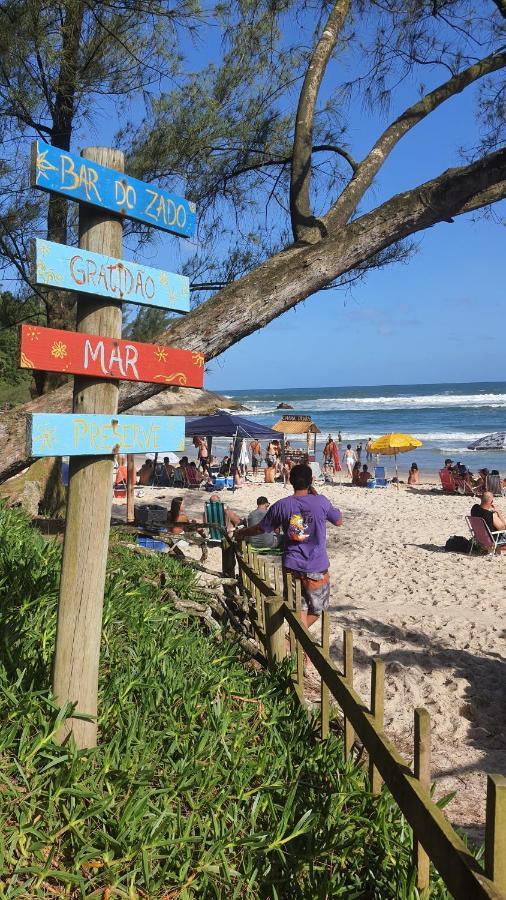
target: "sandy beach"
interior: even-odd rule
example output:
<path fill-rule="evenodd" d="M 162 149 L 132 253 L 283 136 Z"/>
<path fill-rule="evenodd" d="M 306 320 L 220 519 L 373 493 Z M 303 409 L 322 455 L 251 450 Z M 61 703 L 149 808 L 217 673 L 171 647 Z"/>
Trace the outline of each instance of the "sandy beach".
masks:
<path fill-rule="evenodd" d="M 352 628 L 355 642 L 355 687 L 367 703 L 370 692 L 370 657 L 380 655 L 386 664 L 385 731 L 407 759 L 411 759 L 414 707 L 423 706 L 430 711 L 432 723 L 432 770 L 437 798 L 457 790 L 457 796 L 446 809 L 450 820 L 478 838 L 484 834 L 486 772 L 506 774 L 506 709 L 504 640 L 506 636 L 506 557 L 487 558 L 443 552 L 446 539 L 453 534 L 468 535 L 465 520 L 473 501 L 463 496 L 444 496 L 437 484 L 426 479 L 419 488 L 363 489 L 345 485 L 327 486 L 321 491 L 344 512 L 343 528 L 328 527 L 328 547 L 332 577 L 331 610 L 331 654 L 339 665 L 342 660 L 342 628 Z M 265 485 L 258 479 L 257 483 L 250 482 L 235 492 L 221 492 L 223 502 L 242 515 L 254 509 L 257 495 L 265 494 L 272 503 L 290 491 L 279 484 Z M 169 505 L 172 496 L 184 494 L 187 515 L 200 519 L 207 494 L 202 490 L 146 489 L 136 503 L 155 502 Z M 210 549 L 208 564 L 218 570 L 221 557 L 219 549 Z M 120 518 L 125 514 L 125 501 L 118 501 L 113 512 Z M 497 500 L 497 506 L 506 512 L 506 498 Z"/>

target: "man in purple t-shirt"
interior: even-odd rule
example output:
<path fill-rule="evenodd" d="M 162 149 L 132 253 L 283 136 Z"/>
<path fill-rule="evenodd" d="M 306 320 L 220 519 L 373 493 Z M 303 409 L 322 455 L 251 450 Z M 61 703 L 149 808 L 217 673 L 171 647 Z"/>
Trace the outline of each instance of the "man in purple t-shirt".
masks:
<path fill-rule="evenodd" d="M 275 502 L 258 525 L 236 532 L 238 539 L 267 532 L 272 532 L 279 528 L 283 530 L 285 537 L 283 556 L 283 571 L 301 580 L 302 608 L 302 621 L 309 627 L 329 605 L 330 593 L 329 562 L 326 550 L 326 521 L 338 526 L 342 524 L 342 513 L 332 506 L 329 500 L 321 495 L 311 493 L 312 471 L 308 465 L 301 464 L 293 467 L 290 473 L 290 481 L 294 491 L 293 496 Z"/>

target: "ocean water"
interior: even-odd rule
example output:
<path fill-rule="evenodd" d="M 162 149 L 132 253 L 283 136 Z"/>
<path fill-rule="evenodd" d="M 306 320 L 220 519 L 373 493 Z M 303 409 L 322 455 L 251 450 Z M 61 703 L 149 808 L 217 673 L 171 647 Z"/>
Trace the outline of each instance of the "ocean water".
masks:
<path fill-rule="evenodd" d="M 483 466 L 506 472 L 506 452 L 477 452 L 466 449 L 470 442 L 491 432 L 506 430 L 506 382 L 472 382 L 472 383 L 364 386 L 228 391 L 226 396 L 235 399 L 249 409 L 242 415 L 272 426 L 287 410 L 276 410 L 280 402 L 291 404 L 293 413 L 311 415 L 321 432 L 316 441 L 319 454 L 329 433 L 336 437 L 339 429 L 345 442 L 355 443 L 390 432 L 408 432 L 424 443 L 416 451 L 398 457 L 400 472 L 408 469 L 411 462 L 416 461 L 421 469 L 435 473 L 442 465 L 446 457 L 463 462 L 474 471 Z M 302 445 L 293 438 L 292 445 Z"/>

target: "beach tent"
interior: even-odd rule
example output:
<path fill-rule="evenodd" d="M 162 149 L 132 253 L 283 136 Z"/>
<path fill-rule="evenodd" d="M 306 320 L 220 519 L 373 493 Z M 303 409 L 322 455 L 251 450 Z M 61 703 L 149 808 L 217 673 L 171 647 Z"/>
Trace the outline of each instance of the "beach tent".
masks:
<path fill-rule="evenodd" d="M 232 472 L 235 473 L 237 468 L 242 440 L 244 438 L 273 439 L 277 438 L 277 433 L 270 428 L 259 423 L 227 412 L 220 412 L 213 415 L 191 419 L 186 422 L 185 431 L 187 437 L 202 435 L 207 437 L 209 453 L 211 453 L 213 437 L 229 437 L 233 439 L 232 465 Z"/>
<path fill-rule="evenodd" d="M 277 434 L 273 429 L 251 420 L 224 412 L 220 412 L 215 414 L 188 420 L 185 426 L 185 431 L 187 438 L 196 435 L 203 435 L 209 437 L 227 437 L 238 438 L 247 437 L 272 440 L 277 438 Z"/>
<path fill-rule="evenodd" d="M 273 427 L 274 431 L 281 432 L 284 436 L 288 435 L 292 436 L 305 434 L 307 442 L 307 453 L 310 454 L 311 435 L 314 435 L 313 452 L 316 456 L 316 435 L 322 433 L 316 424 L 314 424 L 310 416 L 298 415 L 284 415 Z"/>

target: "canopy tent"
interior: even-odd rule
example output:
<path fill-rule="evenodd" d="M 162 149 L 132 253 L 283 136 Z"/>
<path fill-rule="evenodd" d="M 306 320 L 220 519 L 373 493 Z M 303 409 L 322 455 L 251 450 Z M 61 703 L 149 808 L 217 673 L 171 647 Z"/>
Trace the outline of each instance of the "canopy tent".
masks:
<path fill-rule="evenodd" d="M 306 434 L 307 446 L 307 452 L 310 453 L 311 434 L 314 434 L 313 452 L 316 456 L 316 435 L 322 432 L 312 420 L 310 416 L 294 415 L 287 415 L 282 417 L 273 427 L 275 431 L 280 432 L 284 435 L 295 435 Z"/>
<path fill-rule="evenodd" d="M 271 440 L 277 438 L 277 434 L 273 429 L 251 420 L 224 412 L 220 412 L 216 414 L 188 420 L 185 427 L 186 436 L 203 435 L 209 437 L 245 437 L 269 439 Z"/>
<path fill-rule="evenodd" d="M 207 437 L 209 454 L 211 453 L 212 441 L 213 437 L 231 437 L 233 441 L 232 462 L 232 474 L 236 475 L 238 467 L 242 438 L 251 438 L 274 439 L 278 436 L 272 429 L 257 422 L 225 412 L 220 412 L 216 414 L 186 421 L 185 432 L 187 437 L 201 435 Z M 234 478 L 234 490 L 235 488 L 235 477 Z"/>

